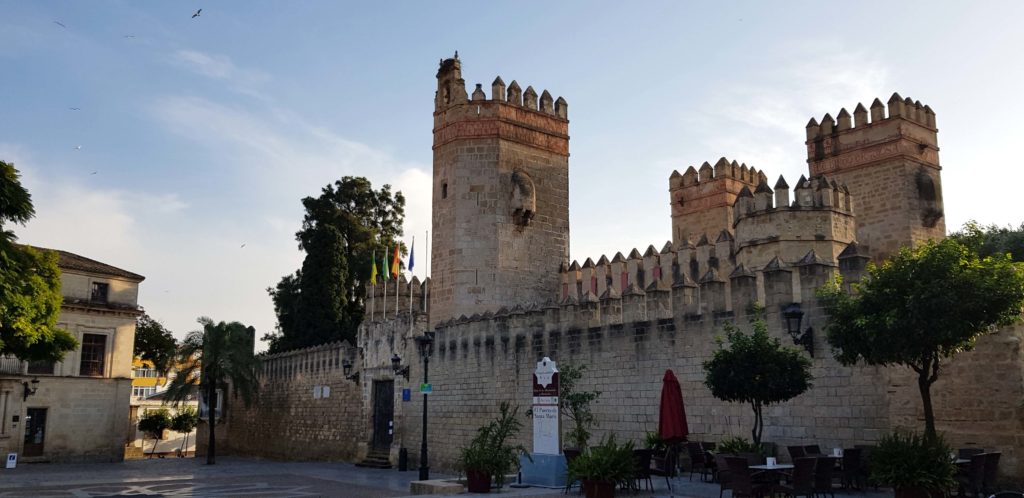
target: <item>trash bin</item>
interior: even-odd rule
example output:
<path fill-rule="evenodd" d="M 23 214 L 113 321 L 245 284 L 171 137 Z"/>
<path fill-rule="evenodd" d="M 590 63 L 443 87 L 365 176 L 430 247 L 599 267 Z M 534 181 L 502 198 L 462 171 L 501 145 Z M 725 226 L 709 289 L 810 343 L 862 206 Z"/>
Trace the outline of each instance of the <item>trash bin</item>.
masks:
<path fill-rule="evenodd" d="M 406 448 L 400 448 L 399 452 L 398 465 L 398 471 L 408 471 L 408 453 Z"/>

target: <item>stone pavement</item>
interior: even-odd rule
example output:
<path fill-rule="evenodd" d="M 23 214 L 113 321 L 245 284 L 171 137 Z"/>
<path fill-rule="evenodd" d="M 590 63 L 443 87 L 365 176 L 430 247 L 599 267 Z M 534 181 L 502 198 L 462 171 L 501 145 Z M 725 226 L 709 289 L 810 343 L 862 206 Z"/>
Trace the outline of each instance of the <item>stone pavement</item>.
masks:
<path fill-rule="evenodd" d="M 134 460 L 116 463 L 80 464 L 21 464 L 15 470 L 0 469 L 0 498 L 16 497 L 35 498 L 137 496 L 186 497 L 284 497 L 400 498 L 409 496 L 409 483 L 418 477 L 417 472 L 360 468 L 348 463 L 336 462 L 282 462 L 226 457 L 220 457 L 216 465 L 207 467 L 202 459 L 156 459 Z M 718 498 L 718 485 L 682 478 L 673 479 L 673 493 L 669 492 L 664 479 L 654 479 L 654 490 L 623 496 Z M 507 487 L 490 496 L 546 498 L 562 497 L 561 490 Z M 883 498 L 890 493 L 836 494 L 860 498 Z M 448 478 L 453 477 L 434 473 L 433 478 Z M 579 496 L 576 487 L 570 496 Z"/>

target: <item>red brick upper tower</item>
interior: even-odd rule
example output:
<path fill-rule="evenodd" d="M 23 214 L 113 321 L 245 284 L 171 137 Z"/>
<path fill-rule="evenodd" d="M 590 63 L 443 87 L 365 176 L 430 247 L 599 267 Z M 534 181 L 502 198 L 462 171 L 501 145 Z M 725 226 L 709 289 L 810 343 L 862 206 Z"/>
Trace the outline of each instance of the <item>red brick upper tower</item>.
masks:
<path fill-rule="evenodd" d="M 834 119 L 827 113 L 819 124 L 813 117 L 807 126 L 807 159 L 811 176 L 825 175 L 831 180 L 846 184 L 857 199 L 857 240 L 863 246 L 867 246 L 873 259 L 883 259 L 897 251 L 901 246 L 912 245 L 931 239 L 942 239 L 945 233 L 935 114 L 930 107 L 894 93 L 888 102 L 888 113 L 880 100 L 875 99 L 869 110 L 859 103 L 852 116 L 843 108 Z"/>
<path fill-rule="evenodd" d="M 489 100 L 479 84 L 469 97 L 461 73 L 461 61 L 456 57 L 441 61 L 437 75 L 433 135 L 433 199 L 430 315 L 432 324 L 457 316 L 496 310 L 501 307 L 540 302 L 550 297 L 550 290 L 558 285 L 558 267 L 569 258 L 568 169 L 568 132 L 567 103 L 560 97 L 555 101 L 546 90 L 539 96 L 530 86 L 524 92 L 514 80 L 507 88 L 499 76 L 492 84 Z"/>

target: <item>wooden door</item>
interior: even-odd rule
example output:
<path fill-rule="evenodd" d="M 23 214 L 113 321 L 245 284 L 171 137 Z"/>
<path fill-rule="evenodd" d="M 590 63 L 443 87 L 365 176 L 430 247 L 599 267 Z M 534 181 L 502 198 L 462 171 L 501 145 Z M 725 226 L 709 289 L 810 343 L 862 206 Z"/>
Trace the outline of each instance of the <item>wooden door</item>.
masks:
<path fill-rule="evenodd" d="M 376 449 L 389 449 L 392 443 L 393 433 L 394 390 L 393 381 L 374 381 L 373 384 L 373 434 L 372 447 Z"/>
<path fill-rule="evenodd" d="M 25 423 L 25 431 L 23 451 L 23 456 L 28 457 L 34 457 L 43 456 L 46 431 L 47 408 L 28 408 Z"/>

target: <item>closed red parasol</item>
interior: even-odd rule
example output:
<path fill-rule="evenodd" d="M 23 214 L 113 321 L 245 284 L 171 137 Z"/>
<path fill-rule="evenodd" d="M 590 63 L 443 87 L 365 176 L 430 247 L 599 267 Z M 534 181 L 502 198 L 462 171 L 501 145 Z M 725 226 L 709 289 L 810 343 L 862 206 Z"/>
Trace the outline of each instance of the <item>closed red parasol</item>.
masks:
<path fill-rule="evenodd" d="M 661 395 L 659 415 L 659 436 L 668 443 L 672 444 L 687 440 L 688 429 L 680 384 L 671 369 L 667 369 L 664 375 Z"/>

